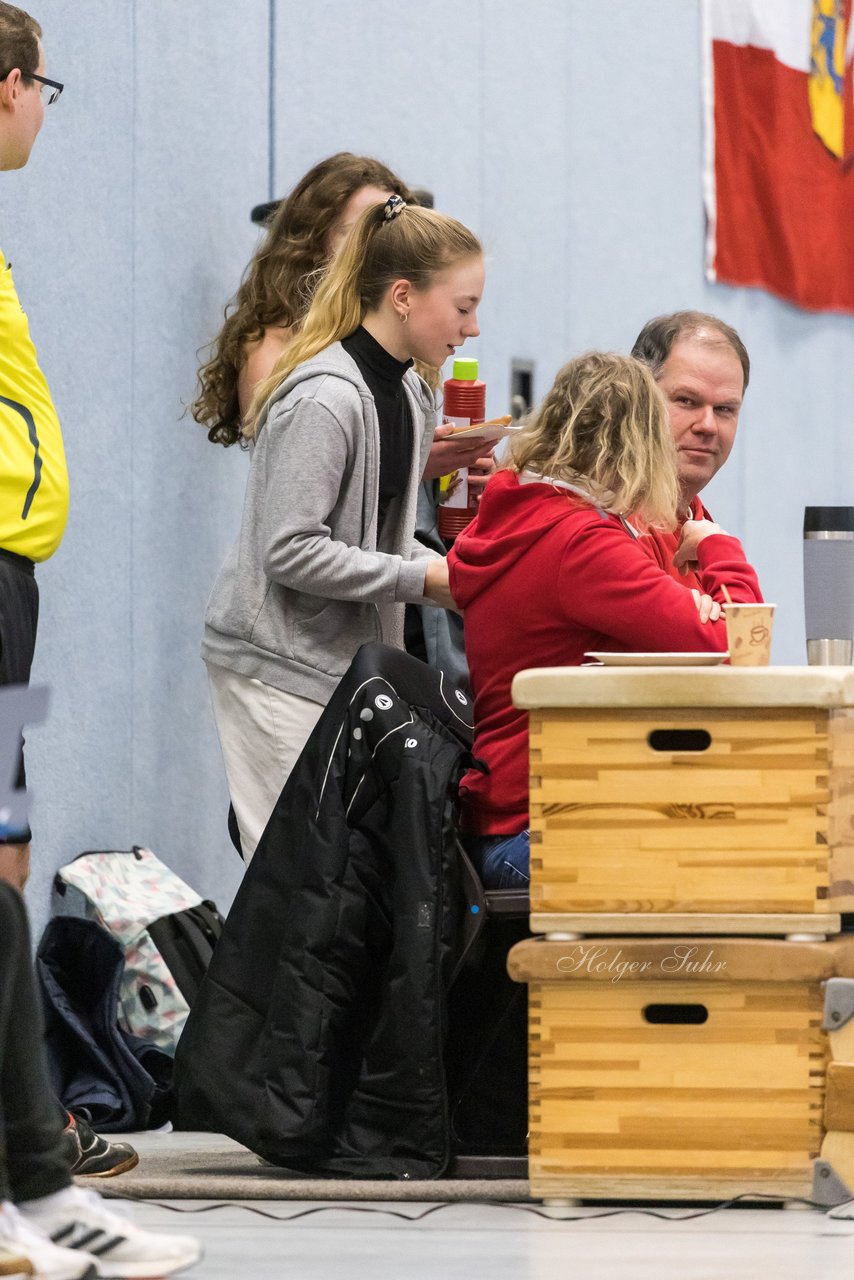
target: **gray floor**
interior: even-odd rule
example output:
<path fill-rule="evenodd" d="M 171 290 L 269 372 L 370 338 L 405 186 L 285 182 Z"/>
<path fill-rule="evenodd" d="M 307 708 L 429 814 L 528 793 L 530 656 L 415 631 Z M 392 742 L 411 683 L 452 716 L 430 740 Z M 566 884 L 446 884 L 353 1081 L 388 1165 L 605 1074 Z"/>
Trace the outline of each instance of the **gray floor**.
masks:
<path fill-rule="evenodd" d="M 284 1277 L 312 1280 L 343 1277 L 349 1280 L 573 1280 L 577 1277 L 617 1280 L 758 1280 L 839 1280 L 851 1270 L 854 1253 L 854 1219 L 833 1221 L 819 1212 L 772 1209 L 734 1209 L 692 1221 L 664 1222 L 635 1213 L 596 1219 L 603 1206 L 548 1211 L 552 1220 L 537 1216 L 527 1207 L 461 1204 L 439 1209 L 420 1222 L 406 1222 L 382 1212 L 363 1212 L 367 1208 L 414 1216 L 431 1206 L 408 1203 L 361 1203 L 357 1213 L 336 1205 L 317 1213 L 318 1202 L 255 1200 L 198 1213 L 209 1202 L 171 1201 L 172 1209 L 151 1203 L 130 1205 L 127 1210 L 142 1226 L 195 1233 L 205 1241 L 206 1260 L 185 1274 L 195 1280 L 277 1280 Z M 133 1136 L 142 1158 L 166 1144 L 200 1155 L 234 1146 L 226 1139 L 200 1134 L 142 1134 Z M 286 1220 L 306 1209 L 315 1211 L 294 1221 L 274 1221 L 258 1216 L 254 1209 Z M 583 1215 L 583 1221 L 557 1221 L 561 1215 Z M 675 1216 L 691 1210 L 665 1209 Z M 119 1178 L 109 1188 L 119 1192 Z"/>

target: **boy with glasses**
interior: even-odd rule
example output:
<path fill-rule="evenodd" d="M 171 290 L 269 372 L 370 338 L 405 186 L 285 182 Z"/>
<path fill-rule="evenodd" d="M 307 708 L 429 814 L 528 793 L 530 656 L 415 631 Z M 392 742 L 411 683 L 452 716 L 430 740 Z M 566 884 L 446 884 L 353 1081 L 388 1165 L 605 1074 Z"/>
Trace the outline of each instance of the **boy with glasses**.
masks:
<path fill-rule="evenodd" d="M 0 883 L 0 913 L 0 1276 L 36 1274 L 61 1280 L 106 1273 L 113 1275 L 170 1275 L 197 1261 L 201 1251 L 196 1239 L 146 1233 L 107 1209 L 99 1195 L 72 1186 L 70 1173 L 107 1177 L 134 1166 L 139 1158 L 128 1144 L 110 1143 L 64 1111 L 49 1091 L 24 908 L 16 891 L 23 889 L 28 874 L 30 830 L 0 832 Z M 62 540 L 68 509 L 68 482 L 60 425 L 5 258 L 0 253 L 0 439 L 4 445 L 0 481 L 0 685 L 28 685 L 37 631 L 38 605 L 35 565 L 51 556 Z M 64 86 L 46 77 L 40 25 L 22 9 L 0 1 L 0 171 L 25 167 L 44 119 L 45 107 L 56 101 Z M 21 753 L 17 788 L 26 786 Z"/>
<path fill-rule="evenodd" d="M 10 268 L 0 252 L 0 431 L 4 446 L 3 473 L 0 488 L 0 684 L 28 684 L 35 645 L 39 600 L 34 565 L 50 557 L 61 542 L 68 511 L 68 483 L 61 429 L 46 380 L 39 367 L 26 316 L 17 296 Z M 0 170 L 20 169 L 26 164 L 44 119 L 45 105 L 57 98 L 62 86 L 45 78 L 40 26 L 30 16 L 14 6 L 0 2 Z M 28 829 L 0 837 L 0 877 L 22 890 L 28 877 L 30 833 Z M 23 753 L 17 785 L 25 786 Z"/>

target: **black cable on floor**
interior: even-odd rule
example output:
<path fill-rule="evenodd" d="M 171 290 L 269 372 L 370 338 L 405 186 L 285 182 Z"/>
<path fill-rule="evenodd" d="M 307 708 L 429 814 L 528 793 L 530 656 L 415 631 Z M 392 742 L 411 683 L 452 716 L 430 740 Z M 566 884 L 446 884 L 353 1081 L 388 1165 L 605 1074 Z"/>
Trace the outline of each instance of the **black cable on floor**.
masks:
<path fill-rule="evenodd" d="M 684 1212 L 639 1207 L 634 1205 L 581 1214 L 560 1214 L 560 1206 L 549 1207 L 490 1200 L 459 1200 L 438 1202 L 419 1212 L 410 1214 L 396 1210 L 345 1202 L 317 1205 L 289 1214 L 281 1215 L 243 1203 L 227 1200 L 200 1207 L 186 1208 L 139 1196 L 110 1196 L 127 1202 L 150 1204 L 167 1211 L 188 1215 L 207 1213 L 226 1208 L 236 1208 L 272 1221 L 289 1222 L 319 1213 L 341 1211 L 388 1216 L 416 1224 L 437 1212 L 458 1205 L 502 1208 L 528 1213 L 552 1222 L 585 1222 L 617 1216 L 636 1214 L 670 1222 L 687 1221 L 707 1217 L 742 1203 L 764 1201 L 772 1203 L 799 1204 L 822 1211 L 835 1220 L 846 1220 L 847 1215 L 839 1215 L 839 1210 L 854 1206 L 854 1202 L 848 1202 L 831 1208 L 807 1198 L 747 1192 L 706 1208 Z"/>

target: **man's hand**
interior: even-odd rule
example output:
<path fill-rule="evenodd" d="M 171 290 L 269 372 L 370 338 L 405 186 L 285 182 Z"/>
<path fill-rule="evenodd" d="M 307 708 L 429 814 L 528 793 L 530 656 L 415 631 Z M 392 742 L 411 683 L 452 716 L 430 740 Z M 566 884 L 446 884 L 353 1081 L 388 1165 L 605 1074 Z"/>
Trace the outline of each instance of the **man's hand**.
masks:
<path fill-rule="evenodd" d="M 687 520 L 682 528 L 681 541 L 673 560 L 674 566 L 684 575 L 698 568 L 697 551 L 699 544 L 707 537 L 713 534 L 721 534 L 726 532 L 717 524 L 708 520 Z"/>
<path fill-rule="evenodd" d="M 497 464 L 492 456 L 479 458 L 470 468 L 468 474 L 469 498 L 473 500 L 478 505 L 487 482 L 497 469 Z"/>
<path fill-rule="evenodd" d="M 461 468 L 491 466 L 493 462 L 491 456 L 496 442 L 490 443 L 478 437 L 471 437 L 455 442 L 453 438 L 454 424 L 444 423 L 437 427 L 434 434 L 434 439 L 423 474 L 423 479 L 430 480 L 435 479 Z"/>
<path fill-rule="evenodd" d="M 698 611 L 700 620 L 703 624 L 709 621 L 717 621 L 721 616 L 722 611 L 720 604 L 712 599 L 712 597 L 706 594 L 701 594 L 699 590 L 691 587 L 691 593 L 694 598 Z"/>
<path fill-rule="evenodd" d="M 456 605 L 450 591 L 448 565 L 444 557 L 428 560 L 425 577 L 424 596 L 441 607 L 458 612 Z"/>

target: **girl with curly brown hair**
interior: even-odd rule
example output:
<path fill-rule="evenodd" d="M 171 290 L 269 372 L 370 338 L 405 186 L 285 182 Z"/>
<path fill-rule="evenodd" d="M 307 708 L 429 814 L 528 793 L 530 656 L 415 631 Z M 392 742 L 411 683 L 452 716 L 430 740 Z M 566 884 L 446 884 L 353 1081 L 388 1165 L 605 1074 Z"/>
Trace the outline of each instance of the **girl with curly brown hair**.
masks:
<path fill-rule="evenodd" d="M 250 262 L 236 296 L 226 309 L 225 323 L 212 345 L 212 354 L 199 373 L 199 394 L 190 409 L 194 418 L 208 430 L 209 440 L 226 446 L 243 441 L 241 429 L 256 386 L 267 376 L 300 326 L 320 277 L 363 209 L 372 203 L 382 203 L 393 193 L 412 200 L 405 184 L 380 161 L 342 151 L 320 162 L 308 171 L 277 209 L 264 238 Z"/>
<path fill-rule="evenodd" d="M 225 324 L 211 345 L 211 356 L 198 372 L 199 392 L 191 407 L 192 416 L 207 430 L 210 441 L 227 446 L 248 441 L 243 429 L 255 390 L 269 376 L 279 358 L 298 332 L 320 279 L 364 209 L 397 194 L 410 204 L 417 203 L 403 180 L 379 160 L 342 151 L 319 162 L 308 171 L 274 213 L 267 232 L 249 264 L 237 294 L 226 309 Z M 492 448 L 477 441 L 455 442 L 445 438 L 453 427 L 439 425 L 423 477 L 429 481 L 459 469 L 488 463 Z M 419 369 L 434 390 L 438 384 L 438 370 Z"/>

